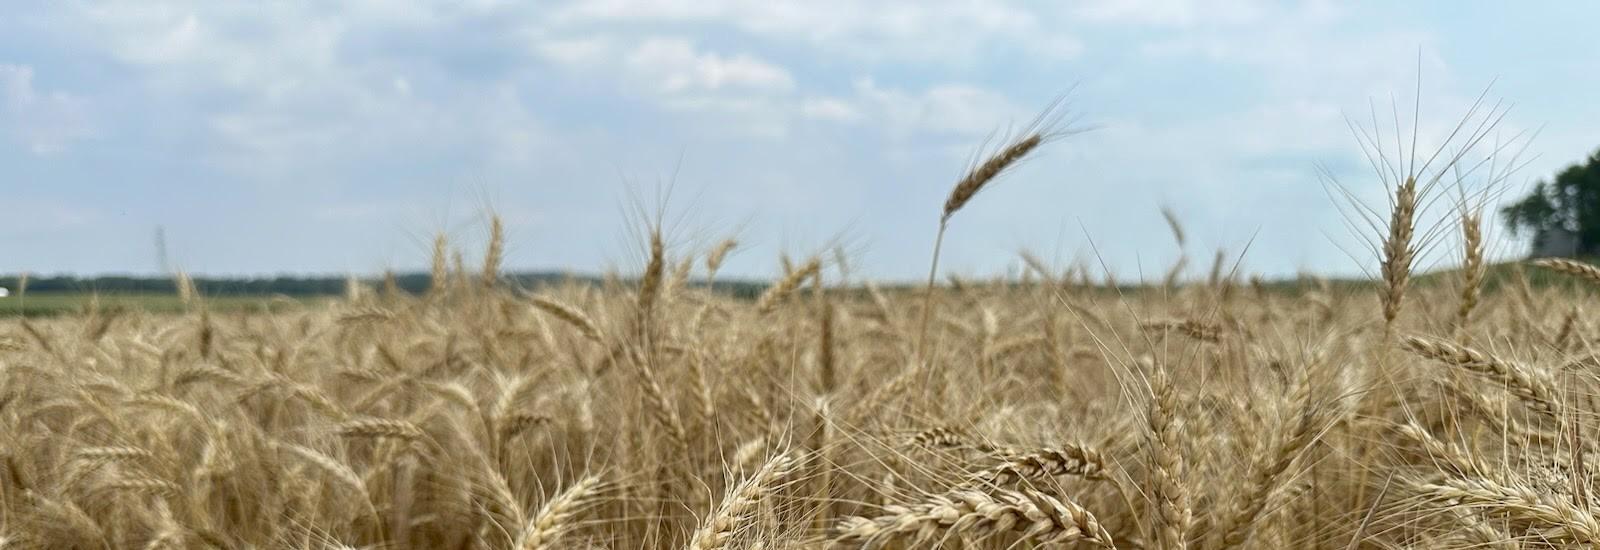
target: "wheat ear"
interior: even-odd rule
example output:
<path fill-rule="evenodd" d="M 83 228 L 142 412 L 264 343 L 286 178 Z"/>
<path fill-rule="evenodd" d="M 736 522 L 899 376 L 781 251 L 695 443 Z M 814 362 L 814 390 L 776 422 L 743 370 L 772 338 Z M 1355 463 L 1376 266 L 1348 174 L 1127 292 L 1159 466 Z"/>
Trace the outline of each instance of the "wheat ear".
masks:
<path fill-rule="evenodd" d="M 502 220 L 498 214 L 492 214 L 490 218 L 489 239 L 481 275 L 482 286 L 486 288 L 492 288 L 498 280 L 503 259 L 505 234 Z"/>
<path fill-rule="evenodd" d="M 1600 267 L 1589 264 L 1566 259 L 1554 258 L 1546 258 L 1533 261 L 1533 265 L 1546 268 L 1585 280 L 1591 283 L 1600 283 Z"/>
<path fill-rule="evenodd" d="M 581 479 L 565 490 L 550 499 L 527 524 L 519 535 L 515 545 L 518 550 L 544 550 L 555 548 L 555 542 L 562 536 L 577 528 L 575 519 L 587 507 L 593 503 L 605 485 L 598 476 L 592 475 Z"/>
<path fill-rule="evenodd" d="M 1410 274 L 1416 251 L 1413 244 L 1415 225 L 1415 215 L 1418 197 L 1416 177 L 1408 177 L 1397 187 L 1387 235 L 1382 247 L 1383 259 L 1381 270 L 1384 285 L 1381 301 L 1386 333 L 1392 329 L 1408 287 Z"/>
<path fill-rule="evenodd" d="M 587 339 L 596 343 L 603 343 L 602 333 L 596 324 L 590 317 L 580 310 L 551 298 L 536 296 L 530 299 L 534 306 L 541 310 L 574 327 Z"/>
<path fill-rule="evenodd" d="M 916 354 L 917 360 L 926 360 L 927 333 L 933 316 L 933 291 L 944 236 L 953 215 L 965 206 L 981 191 L 989 186 L 1041 145 L 1067 133 L 1058 128 L 1063 113 L 1057 109 L 1063 105 L 1058 100 L 1049 106 L 1014 140 L 983 162 L 974 167 L 956 183 L 947 197 L 941 212 L 926 285 L 922 317 L 919 327 Z"/>
<path fill-rule="evenodd" d="M 780 303 L 795 292 L 807 279 L 819 275 L 821 266 L 820 259 L 813 258 L 800 267 L 789 272 L 786 276 L 770 287 L 757 299 L 756 310 L 759 315 L 766 315 L 772 313 Z"/>
<path fill-rule="evenodd" d="M 1153 470 L 1149 483 L 1155 509 L 1153 516 L 1157 522 L 1156 541 L 1159 550 L 1180 550 L 1187 547 L 1187 537 L 1192 524 L 1193 513 L 1189 503 L 1189 493 L 1183 481 L 1184 456 L 1176 419 L 1179 408 L 1176 395 L 1165 366 L 1156 366 L 1151 378 L 1152 397 L 1148 414 Z"/>
<path fill-rule="evenodd" d="M 1441 341 L 1408 335 L 1401 343 L 1405 349 L 1419 356 L 1479 374 L 1503 385 L 1531 409 L 1545 414 L 1559 421 L 1561 400 L 1552 383 L 1530 367 L 1513 362 L 1470 348 Z"/>
<path fill-rule="evenodd" d="M 1455 321 L 1458 341 L 1464 342 L 1465 333 L 1470 324 L 1471 316 L 1479 301 L 1482 283 L 1486 270 L 1483 253 L 1484 247 L 1480 215 L 1471 211 L 1464 211 L 1461 216 L 1461 223 L 1463 242 L 1462 286 Z"/>
<path fill-rule="evenodd" d="M 776 483 L 794 469 L 798 461 L 788 453 L 777 455 L 768 460 L 758 471 L 732 489 L 715 511 L 705 519 L 687 546 L 688 550 L 717 550 L 729 548 L 729 543 L 737 531 L 754 512 L 762 497 L 774 490 Z"/>
<path fill-rule="evenodd" d="M 1471 479 L 1450 479 L 1435 483 L 1416 483 L 1415 488 L 1420 495 L 1443 501 L 1452 506 L 1461 505 L 1481 509 L 1488 513 L 1510 519 L 1513 523 L 1532 527 L 1541 540 L 1553 543 L 1560 542 L 1590 545 L 1600 541 L 1600 519 L 1591 513 L 1576 506 L 1571 501 L 1518 484 L 1501 483 L 1487 479 L 1475 478 Z"/>
<path fill-rule="evenodd" d="M 928 542 L 954 536 L 984 538 L 1005 532 L 1018 533 L 1019 540 L 1051 544 L 1082 542 L 1104 547 L 1112 547 L 1111 536 L 1092 514 L 1076 503 L 1039 492 L 1024 490 L 998 490 L 988 493 L 970 490 L 961 490 L 933 497 L 922 503 L 886 506 L 883 515 L 871 518 L 856 516 L 841 521 L 836 528 L 835 542 L 875 549 L 900 538 L 910 538 L 915 547 L 929 547 Z"/>

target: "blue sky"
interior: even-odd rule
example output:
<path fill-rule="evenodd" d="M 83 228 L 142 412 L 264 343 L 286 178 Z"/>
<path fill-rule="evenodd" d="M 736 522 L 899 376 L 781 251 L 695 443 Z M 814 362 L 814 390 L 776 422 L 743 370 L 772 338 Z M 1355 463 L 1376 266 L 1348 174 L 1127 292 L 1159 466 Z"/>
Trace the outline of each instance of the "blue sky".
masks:
<path fill-rule="evenodd" d="M 423 268 L 433 232 L 446 231 L 472 261 L 485 237 L 481 211 L 490 205 L 508 221 L 510 269 L 633 270 L 641 263 L 628 211 L 665 193 L 675 251 L 689 253 L 732 235 L 745 244 L 725 268 L 736 276 L 772 276 L 780 253 L 801 256 L 843 242 L 858 274 L 911 280 L 923 273 L 943 197 L 990 134 L 1024 122 L 1065 90 L 1077 119 L 1094 130 L 1056 142 L 975 201 L 952 222 L 944 262 L 948 272 L 980 276 L 1014 269 L 1022 247 L 1064 266 L 1076 258 L 1104 264 L 1124 277 L 1159 277 L 1179 254 L 1159 211 L 1167 205 L 1185 225 L 1193 274 L 1202 274 L 1217 248 L 1244 255 L 1242 270 L 1256 274 L 1359 273 L 1373 263 L 1318 175 L 1324 169 L 1360 198 L 1381 205 L 1384 193 L 1345 121 L 1396 98 L 1408 128 L 1420 56 L 1422 144 L 1435 143 L 1486 87 L 1513 106 L 1490 140 L 1538 129 L 1521 169 L 1502 184 L 1510 195 L 1600 147 L 1600 53 L 1589 32 L 1600 5 L 1430 2 L 1079 1 L 1058 3 L 633 0 L 527 2 L 469 0 L 446 2 L 0 2 L 0 272 L 155 272 L 154 227 L 164 226 L 174 263 L 201 274 L 358 273 Z M 1501 238 L 1500 254 L 1517 254 L 1522 245 Z"/>

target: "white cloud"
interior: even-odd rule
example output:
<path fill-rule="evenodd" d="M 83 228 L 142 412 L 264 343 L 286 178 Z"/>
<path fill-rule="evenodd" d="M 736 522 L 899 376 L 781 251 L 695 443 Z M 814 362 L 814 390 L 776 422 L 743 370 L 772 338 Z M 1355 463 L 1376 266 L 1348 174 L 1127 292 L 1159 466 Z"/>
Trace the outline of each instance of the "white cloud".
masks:
<path fill-rule="evenodd" d="M 610 40 L 604 37 L 591 37 L 564 39 L 545 39 L 535 36 L 533 48 L 536 54 L 561 65 L 571 66 L 592 65 L 608 62 L 612 58 L 614 45 Z"/>
<path fill-rule="evenodd" d="M 1343 31 L 1319 17 L 1274 17 L 1272 25 L 1253 25 L 1242 29 L 1198 30 L 1168 35 L 1140 44 L 1139 55 L 1156 62 L 1171 61 L 1249 68 L 1272 87 L 1268 91 L 1279 97 L 1355 100 L 1370 96 L 1386 96 L 1394 91 L 1409 89 L 1416 79 L 1420 54 L 1421 69 L 1432 85 L 1449 84 L 1449 67 L 1439 50 L 1438 40 L 1430 31 L 1402 28 L 1383 28 L 1357 33 Z"/>
<path fill-rule="evenodd" d="M 1270 6 L 1268 2 L 1253 0 L 1093 0 L 1075 3 L 1074 15 L 1086 21 L 1102 23 L 1177 26 L 1181 27 L 1202 24 L 1241 24 L 1259 21 Z"/>
<path fill-rule="evenodd" d="M 1079 58 L 1087 49 L 1086 44 L 1080 39 L 1074 36 L 1059 32 L 1046 32 L 1036 37 L 1027 43 L 1028 53 L 1049 60 L 1063 60 Z"/>
<path fill-rule="evenodd" d="M 690 41 L 680 38 L 652 38 L 644 41 L 627 54 L 623 62 L 629 73 L 661 92 L 671 94 L 701 91 L 717 91 L 727 88 L 738 88 L 767 91 L 786 91 L 794 87 L 794 80 L 788 71 L 748 54 L 725 56 L 715 53 L 698 51 Z"/>
<path fill-rule="evenodd" d="M 484 38 L 514 43 L 516 36 L 475 36 L 470 25 L 498 7 L 488 5 L 424 4 L 402 6 L 370 2 L 330 11 L 307 4 L 269 4 L 241 7 L 205 2 L 90 5 L 64 21 L 60 31 L 124 64 L 133 78 L 121 88 L 141 90 L 147 99 L 173 107 L 195 124 L 165 128 L 202 145 L 196 159 L 272 185 L 289 185 L 304 178 L 288 176 L 388 157 L 402 151 L 460 155 L 481 163 L 523 162 L 545 141 L 543 124 L 522 103 L 523 90 L 505 76 L 481 82 L 457 82 L 447 52 L 410 51 L 410 39 L 448 37 L 450 44 Z"/>
<path fill-rule="evenodd" d="M 30 234 L 44 234 L 57 231 L 65 231 L 90 225 L 104 217 L 103 213 L 95 208 L 78 204 L 72 204 L 51 198 L 38 198 L 12 195 L 4 198 L 7 212 L 7 216 L 0 216 L 0 232 L 19 235 Z"/>
<path fill-rule="evenodd" d="M 247 91 L 275 98 L 306 92 L 306 88 L 323 85 L 343 67 L 336 51 L 354 16 L 337 17 L 289 4 L 235 8 L 217 3 L 98 4 L 84 9 L 76 30 L 81 36 L 126 63 L 151 69 L 152 84 L 181 92 L 199 87 Z"/>
<path fill-rule="evenodd" d="M 803 116 L 814 119 L 841 122 L 854 122 L 861 119 L 862 115 L 856 107 L 844 99 L 821 97 L 823 98 L 808 98 L 801 103 L 800 110 Z"/>
<path fill-rule="evenodd" d="M 795 78 L 787 69 L 749 53 L 724 53 L 704 50 L 688 39 L 681 37 L 646 37 L 623 44 L 611 37 L 551 38 L 535 33 L 532 38 L 535 55 L 568 69 L 588 74 L 609 76 L 635 88 L 665 96 L 679 96 L 710 93 L 761 94 L 784 93 L 796 88 Z"/>
<path fill-rule="evenodd" d="M 1072 58 L 1082 52 L 1082 44 L 1062 31 L 1064 21 L 1042 19 L 1039 12 L 1007 2 L 978 2 L 967 0 L 901 0 L 865 3 L 842 0 L 778 0 L 767 2 L 744 2 L 736 0 L 599 0 L 574 2 L 554 11 L 553 24 L 580 27 L 622 22 L 703 23 L 730 27 L 763 39 L 803 43 L 812 49 L 850 58 L 877 61 L 911 61 L 943 66 L 954 60 L 973 62 L 984 49 L 1013 48 L 1058 59 Z"/>
<path fill-rule="evenodd" d="M 923 132 L 969 136 L 979 136 L 991 133 L 1009 122 L 1023 121 L 1030 114 L 1000 92 L 966 84 L 955 83 L 935 85 L 923 90 L 913 92 L 897 88 L 881 86 L 871 79 L 859 79 L 855 85 L 857 99 L 866 111 L 889 127 L 896 134 L 907 135 Z"/>
<path fill-rule="evenodd" d="M 628 39 L 600 36 L 577 38 L 549 38 L 540 33 L 529 33 L 534 54 L 571 72 L 615 87 L 619 94 L 649 100 L 664 111 L 694 113 L 698 118 L 697 129 L 748 136 L 777 137 L 787 134 L 790 119 L 797 115 L 794 93 L 799 84 L 787 68 L 747 52 L 728 53 L 706 50 L 687 38 L 671 36 L 656 36 Z"/>
<path fill-rule="evenodd" d="M 735 136 L 773 139 L 788 136 L 791 126 L 791 118 L 787 100 L 756 97 L 720 97 L 703 95 L 670 97 L 661 100 L 660 105 L 667 110 L 687 114 L 687 118 L 698 119 L 697 123 L 684 126 L 685 134 L 700 134 L 712 136 Z"/>
<path fill-rule="evenodd" d="M 1200 28 L 1245 28 L 1290 25 L 1306 23 L 1321 24 L 1334 21 L 1343 16 L 1346 6 L 1330 0 L 1302 0 L 1294 2 L 1277 2 L 1266 0 L 1084 0 L 1068 3 L 1062 16 L 1083 23 L 1104 26 L 1138 26 L 1185 30 Z"/>
<path fill-rule="evenodd" d="M 63 92 L 41 92 L 35 86 L 32 66 L 0 64 L 0 130 L 4 130 L 14 140 L 36 155 L 60 153 L 74 142 L 94 137 L 95 133 L 90 123 L 86 107 L 82 99 Z"/>

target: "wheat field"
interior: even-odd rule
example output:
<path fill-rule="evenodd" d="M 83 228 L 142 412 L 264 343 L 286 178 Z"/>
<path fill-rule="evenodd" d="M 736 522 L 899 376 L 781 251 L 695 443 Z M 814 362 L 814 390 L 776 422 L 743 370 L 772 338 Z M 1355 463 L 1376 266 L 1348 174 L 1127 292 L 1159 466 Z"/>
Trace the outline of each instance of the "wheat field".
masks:
<path fill-rule="evenodd" d="M 1277 285 L 1238 276 L 1220 255 L 1209 277 L 1120 286 L 1085 264 L 1058 270 L 1027 254 L 1022 279 L 939 283 L 936 244 L 927 287 L 883 290 L 852 274 L 845 260 L 821 255 L 794 263 L 755 301 L 731 297 L 708 285 L 735 242 L 695 249 L 669 246 L 658 225 L 647 225 L 645 268 L 635 277 L 523 290 L 500 284 L 503 226 L 494 218 L 482 267 L 464 268 L 443 236 L 434 243 L 433 287 L 423 296 L 353 283 L 346 299 L 265 313 L 213 313 L 185 280 L 178 281 L 186 313 L 103 312 L 0 322 L 0 548 L 689 548 L 1152 548 L 1560 548 L 1600 546 L 1590 454 L 1596 422 L 1596 329 L 1588 321 L 1600 268 L 1559 259 L 1516 267 L 1510 282 L 1486 289 L 1481 214 L 1467 208 L 1446 227 L 1419 227 L 1418 212 L 1446 169 L 1396 171 L 1388 207 L 1373 226 L 1378 275 L 1371 284 L 1338 286 L 1312 276 Z M 939 236 L 974 196 L 1034 149 L 1066 134 L 1042 118 L 957 182 L 939 218 Z M 1412 273 L 1423 249 L 1458 259 L 1459 267 L 1419 283 Z M 1564 273 L 1565 285 L 1530 284 L 1531 269 Z M 1442 249 L 1443 235 L 1459 235 L 1460 251 Z"/>

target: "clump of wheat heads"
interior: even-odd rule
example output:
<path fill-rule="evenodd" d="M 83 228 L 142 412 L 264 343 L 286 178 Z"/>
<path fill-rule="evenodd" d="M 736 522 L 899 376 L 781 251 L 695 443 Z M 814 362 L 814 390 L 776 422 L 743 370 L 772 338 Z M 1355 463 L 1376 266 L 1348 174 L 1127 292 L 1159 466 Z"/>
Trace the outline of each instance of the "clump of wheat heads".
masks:
<path fill-rule="evenodd" d="M 1436 191 L 1448 175 L 1459 173 L 1464 164 L 1468 172 L 1481 163 L 1470 158 L 1506 115 L 1508 109 L 1500 103 L 1486 104 L 1487 88 L 1472 104 L 1431 153 L 1419 153 L 1421 81 L 1419 76 L 1409 143 L 1403 137 L 1397 108 L 1394 114 L 1393 140 L 1385 140 L 1376 110 L 1372 110 L 1370 123 L 1364 124 L 1349 119 L 1350 128 L 1378 179 L 1389 192 L 1387 208 L 1382 210 L 1366 205 L 1327 171 L 1323 177 L 1329 188 L 1343 196 L 1347 222 L 1356 234 L 1366 239 L 1375 231 L 1379 237 L 1373 248 L 1379 260 L 1380 306 L 1386 335 L 1392 336 L 1411 282 L 1412 272 L 1421 255 L 1439 238 L 1440 224 L 1419 230 L 1418 224 L 1435 201 Z M 1491 160 L 1499 149 L 1487 153 Z"/>

